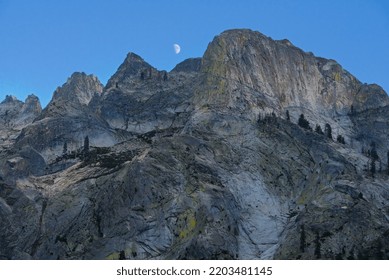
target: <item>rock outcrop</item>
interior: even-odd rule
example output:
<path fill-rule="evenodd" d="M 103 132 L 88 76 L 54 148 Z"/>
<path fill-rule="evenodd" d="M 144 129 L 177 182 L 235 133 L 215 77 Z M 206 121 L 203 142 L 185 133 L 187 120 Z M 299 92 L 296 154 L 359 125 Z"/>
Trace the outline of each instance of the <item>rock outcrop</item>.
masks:
<path fill-rule="evenodd" d="M 76 116 L 83 113 L 84 110 L 93 98 L 98 98 L 103 90 L 103 86 L 100 82 L 97 77 L 83 73 L 75 72 L 68 78 L 67 82 L 60 87 L 59 86 L 53 94 L 52 99 L 42 113 L 41 118 L 53 116 Z"/>
<path fill-rule="evenodd" d="M 206 81 L 212 87 L 207 93 L 200 92 L 200 96 L 205 104 L 211 105 L 215 103 L 239 109 L 239 107 L 255 106 L 259 109 L 266 107 L 272 110 L 281 112 L 286 109 L 310 111 L 314 114 L 333 116 L 349 112 L 352 105 L 358 110 L 388 105 L 389 99 L 385 93 L 376 85 L 363 85 L 335 61 L 316 57 L 311 53 L 307 53 L 295 47 L 288 41 L 275 41 L 259 33 L 248 30 L 231 30 L 223 33 L 212 41 L 204 55 L 202 69 L 207 76 Z M 240 96 L 244 96 L 244 100 L 235 100 Z M 225 94 L 226 98 L 220 98 L 220 94 Z"/>
<path fill-rule="evenodd" d="M 42 110 L 38 97 L 32 94 L 28 96 L 24 102 L 17 100 L 17 98 L 13 96 L 6 96 L 5 100 L 0 103 L 0 151 L 4 149 L 9 149 L 13 144 L 22 129 L 30 124 L 40 115 Z"/>
<path fill-rule="evenodd" d="M 387 136 L 389 132 L 389 98 L 380 86 L 363 84 L 333 60 L 319 58 L 294 46 L 287 40 L 276 41 L 252 30 L 229 30 L 216 37 L 209 45 L 203 57 L 184 61 L 169 72 L 158 70 L 131 52 L 104 88 L 95 77 L 77 73 L 55 92 L 52 101 L 41 113 L 33 96 L 25 104 L 9 96 L 0 106 L 0 114 L 10 114 L 8 123 L 2 119 L 2 136 L 9 132 L 19 113 L 33 116 L 18 130 L 12 130 L 14 137 L 0 152 L 0 259 L 389 259 L 389 188 Z M 308 122 L 304 128 L 297 124 L 302 113 Z M 324 132 L 314 128 L 319 124 Z"/>
<path fill-rule="evenodd" d="M 0 117 L 1 115 L 0 125 L 3 129 L 6 127 L 13 129 L 20 129 L 29 124 L 33 122 L 33 120 L 39 116 L 42 110 L 38 97 L 32 94 L 28 96 L 24 102 L 17 100 L 17 98 L 13 96 L 6 96 L 5 100 L 0 103 Z"/>
<path fill-rule="evenodd" d="M 147 63 L 137 55 L 129 53 L 127 57 L 116 73 L 109 80 L 101 99 L 93 105 L 96 111 L 100 112 L 102 118 L 108 122 L 114 128 L 134 133 L 145 133 L 160 130 L 173 129 L 184 126 L 193 107 L 191 100 L 197 81 L 198 74 L 196 67 L 192 67 L 193 71 L 173 71 L 169 73 L 165 71 L 159 71 Z"/>
<path fill-rule="evenodd" d="M 63 154 L 65 145 L 71 150 L 83 149 L 82 148 L 85 137 L 89 138 L 91 145 L 102 146 L 110 146 L 116 143 L 120 140 L 113 129 L 109 127 L 106 121 L 99 117 L 88 104 L 94 99 L 99 99 L 102 93 L 103 87 L 96 76 L 75 72 L 62 87 L 57 88 L 53 95 L 52 99 L 36 120 L 30 125 L 22 130 L 16 141 L 15 146 L 21 148 L 21 147 L 30 146 L 40 153 L 47 162 L 51 162 Z"/>
<path fill-rule="evenodd" d="M 178 64 L 173 68 L 171 72 L 199 72 L 201 68 L 201 63 L 202 59 L 200 58 L 189 58 Z"/>

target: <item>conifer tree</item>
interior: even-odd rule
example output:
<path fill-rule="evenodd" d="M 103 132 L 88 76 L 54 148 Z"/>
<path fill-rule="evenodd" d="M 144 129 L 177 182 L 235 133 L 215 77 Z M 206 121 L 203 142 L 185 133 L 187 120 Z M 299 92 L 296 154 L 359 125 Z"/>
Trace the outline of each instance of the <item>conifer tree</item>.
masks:
<path fill-rule="evenodd" d="M 315 128 L 315 132 L 319 134 L 324 135 L 324 134 L 320 125 L 317 124 Z"/>
<path fill-rule="evenodd" d="M 351 116 L 352 115 L 355 113 L 353 105 L 351 105 L 350 112 Z"/>
<path fill-rule="evenodd" d="M 376 144 L 373 140 L 371 143 L 370 157 L 375 160 L 378 160 L 379 158 L 376 148 Z"/>
<path fill-rule="evenodd" d="M 305 251 L 306 243 L 306 237 L 304 225 L 301 225 L 300 240 L 300 248 L 301 252 L 304 252 Z"/>
<path fill-rule="evenodd" d="M 376 172 L 376 160 L 374 159 L 372 159 L 370 170 L 370 171 L 372 175 L 373 178 L 374 176 L 374 175 Z"/>
<path fill-rule="evenodd" d="M 63 155 L 66 155 L 68 151 L 67 144 L 67 143 L 65 140 L 63 147 Z"/>
<path fill-rule="evenodd" d="M 333 139 L 332 136 L 332 130 L 331 126 L 327 123 L 325 125 L 325 129 L 324 133 L 326 137 L 332 140 Z"/>
<path fill-rule="evenodd" d="M 309 124 L 309 121 L 305 119 L 304 114 L 301 114 L 298 121 L 298 125 L 303 128 L 311 130 L 311 128 Z"/>
<path fill-rule="evenodd" d="M 389 175 L 389 149 L 387 152 L 387 172 Z"/>
<path fill-rule="evenodd" d="M 321 259 L 321 246 L 319 232 L 316 232 L 315 245 L 315 249 L 314 253 L 317 259 Z"/>
<path fill-rule="evenodd" d="M 119 256 L 119 260 L 125 260 L 126 258 L 125 253 L 126 252 L 122 250 L 121 252 L 120 250 Z"/>
<path fill-rule="evenodd" d="M 345 144 L 345 141 L 343 136 L 342 135 L 338 135 L 337 138 L 337 142 L 343 144 Z"/>
<path fill-rule="evenodd" d="M 87 135 L 84 139 L 84 144 L 83 149 L 84 155 L 87 155 L 89 152 L 89 138 Z"/>

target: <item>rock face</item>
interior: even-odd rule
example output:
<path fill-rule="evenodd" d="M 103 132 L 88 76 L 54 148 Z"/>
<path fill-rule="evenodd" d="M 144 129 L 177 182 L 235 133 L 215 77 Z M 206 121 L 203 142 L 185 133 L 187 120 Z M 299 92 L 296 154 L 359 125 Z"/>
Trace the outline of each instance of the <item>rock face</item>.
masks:
<path fill-rule="evenodd" d="M 4 149 L 8 149 L 13 143 L 16 138 L 22 129 L 32 123 L 41 113 L 42 109 L 39 100 L 34 94 L 28 96 L 24 102 L 17 100 L 17 98 L 13 96 L 6 96 L 5 100 L 0 103 L 0 151 Z"/>
<path fill-rule="evenodd" d="M 316 57 L 299 49 L 287 40 L 275 41 L 252 30 L 229 30 L 216 37 L 209 45 L 203 57 L 184 61 L 169 72 L 158 70 L 131 52 L 104 88 L 94 76 L 76 72 L 61 88 L 56 90 L 49 105 L 41 112 L 36 98 L 30 97 L 23 103 L 9 96 L 0 104 L 1 124 L 1 137 L 7 140 L 0 151 L 0 259 L 389 259 L 389 203 L 388 166 L 389 98 L 380 86 L 363 84 L 334 61 Z M 309 123 L 303 128 L 298 125 L 301 113 Z M 325 133 L 314 129 L 319 124 Z"/>
<path fill-rule="evenodd" d="M 103 87 L 99 80 L 94 76 L 83 73 L 74 73 L 62 87 L 57 88 L 53 95 L 52 99 L 36 120 L 35 122 L 22 130 L 15 144 L 16 147 L 23 147 L 27 145 L 32 147 L 37 150 L 48 162 L 62 155 L 65 142 L 69 149 L 75 150 L 81 148 L 85 137 L 88 136 L 92 145 L 103 146 L 110 146 L 117 142 L 118 140 L 113 129 L 92 110 L 89 105 L 92 99 L 99 99 L 102 92 Z"/>
<path fill-rule="evenodd" d="M 108 82 L 101 99 L 93 104 L 96 111 L 100 112 L 101 117 L 109 123 L 111 127 L 122 130 L 134 133 L 145 133 L 157 130 L 162 130 L 173 129 L 184 126 L 193 107 L 191 100 L 196 83 L 197 85 L 198 68 L 192 67 L 193 71 L 173 71 L 169 73 L 165 71 L 158 71 L 147 63 L 142 58 L 130 52 L 124 62 Z"/>
<path fill-rule="evenodd" d="M 246 30 L 231 30 L 223 33 L 211 42 L 203 58 L 203 72 L 207 73 L 207 80 L 214 89 L 207 93 L 207 104 L 220 103 L 221 99 L 228 105 L 233 106 L 239 105 L 244 106 L 243 102 L 249 103 L 254 101 L 254 105 L 267 106 L 276 111 L 291 108 L 297 108 L 301 110 L 317 112 L 326 115 L 340 114 L 349 112 L 351 105 L 361 110 L 388 105 L 388 99 L 385 93 L 376 85 L 371 86 L 363 85 L 335 61 L 316 57 L 311 53 L 307 53 L 295 47 L 288 41 L 275 41 L 259 33 Z M 243 93 L 248 93 L 252 99 L 246 98 L 240 102 L 236 102 L 236 97 Z M 220 98 L 216 93 L 227 94 L 228 98 Z M 200 97 L 205 97 L 203 92 Z"/>
<path fill-rule="evenodd" d="M 190 58 L 188 59 L 187 59 L 175 66 L 172 72 L 199 72 L 201 68 L 201 58 Z"/>
<path fill-rule="evenodd" d="M 98 78 L 92 75 L 87 75 L 84 73 L 77 72 L 72 75 L 62 87 L 58 87 L 54 93 L 52 99 L 42 113 L 41 118 L 58 115 L 76 116 L 80 114 L 93 98 L 97 98 L 103 92 L 103 87 Z"/>
<path fill-rule="evenodd" d="M 39 116 L 42 110 L 38 97 L 32 94 L 27 97 L 24 103 L 13 96 L 6 96 L 6 99 L 0 103 L 0 113 L 1 117 L 0 124 L 2 129 L 6 128 L 6 127 L 14 129 L 20 129 L 29 124 L 32 123 L 35 118 Z"/>

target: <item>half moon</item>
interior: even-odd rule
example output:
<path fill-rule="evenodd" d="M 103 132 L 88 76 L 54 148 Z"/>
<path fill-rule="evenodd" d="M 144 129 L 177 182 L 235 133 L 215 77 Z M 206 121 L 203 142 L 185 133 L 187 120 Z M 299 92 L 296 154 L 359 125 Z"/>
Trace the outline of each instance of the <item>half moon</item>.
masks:
<path fill-rule="evenodd" d="M 173 44 L 173 47 L 176 54 L 179 54 L 181 50 L 181 47 L 177 44 Z"/>

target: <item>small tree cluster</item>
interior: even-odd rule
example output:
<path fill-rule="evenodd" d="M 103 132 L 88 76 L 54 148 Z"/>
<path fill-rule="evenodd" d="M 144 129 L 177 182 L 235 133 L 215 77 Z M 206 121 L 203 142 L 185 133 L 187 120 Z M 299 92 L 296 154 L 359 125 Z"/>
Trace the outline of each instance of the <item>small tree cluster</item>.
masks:
<path fill-rule="evenodd" d="M 315 132 L 321 135 L 325 135 L 328 138 L 332 140 L 333 140 L 332 135 L 332 130 L 331 126 L 327 123 L 325 125 L 324 132 L 319 124 L 317 124 L 315 128 Z M 340 144 L 341 143 L 345 144 L 344 139 L 340 134 L 340 136 L 342 138 L 337 137 L 338 143 L 341 140 Z"/>
<path fill-rule="evenodd" d="M 324 135 L 328 138 L 332 140 L 333 140 L 332 135 L 332 129 L 330 125 L 331 124 L 326 123 L 325 125 L 324 132 L 319 124 L 317 124 L 315 128 L 315 132 L 319 134 Z M 305 118 L 304 114 L 301 114 L 298 120 L 298 125 L 301 127 L 305 129 L 312 130 L 312 129 L 310 126 L 309 121 Z M 339 135 L 337 139 L 338 142 L 344 144 L 345 144 L 345 141 L 343 136 Z M 286 114 L 287 121 L 288 120 L 290 120 L 289 112 L 287 109 Z"/>
<path fill-rule="evenodd" d="M 374 141 L 372 141 L 370 145 L 370 148 L 367 148 L 363 146 L 361 152 L 366 156 L 370 158 L 378 160 L 379 158 L 376 148 L 376 145 Z"/>
<path fill-rule="evenodd" d="M 332 140 L 333 139 L 332 136 L 332 130 L 331 126 L 327 123 L 326 122 L 325 127 L 324 133 L 326 137 Z"/>
<path fill-rule="evenodd" d="M 261 127 L 262 131 L 268 133 L 272 134 L 274 131 L 280 127 L 280 124 L 276 115 L 275 112 L 271 112 L 273 113 L 267 113 L 264 115 L 260 115 L 259 114 L 257 124 L 258 122 L 259 127 Z"/>
<path fill-rule="evenodd" d="M 276 124 L 277 122 L 277 117 L 275 113 L 276 112 L 271 112 L 273 113 L 268 113 L 264 115 L 260 115 L 259 114 L 257 123 L 272 124 Z"/>
<path fill-rule="evenodd" d="M 343 144 L 345 144 L 345 140 L 343 136 L 342 135 L 338 135 L 337 138 L 337 142 Z"/>
<path fill-rule="evenodd" d="M 369 152 L 370 157 L 375 160 L 378 160 L 379 158 L 376 148 L 376 143 L 373 141 L 372 140 L 370 147 L 371 145 L 371 148 Z"/>
<path fill-rule="evenodd" d="M 303 128 L 305 129 L 312 130 L 310 126 L 309 121 L 305 119 L 304 114 L 301 114 L 298 121 L 298 125 Z"/>
<path fill-rule="evenodd" d="M 79 149 L 69 151 L 67 141 L 64 141 L 62 149 L 62 155 L 56 158 L 56 162 L 63 160 L 74 158 L 73 159 L 79 158 L 83 160 L 87 160 L 89 159 L 91 155 L 89 138 L 90 137 L 86 136 L 83 142 L 83 146 Z"/>
<path fill-rule="evenodd" d="M 376 164 L 378 160 L 379 164 L 379 169 L 378 171 L 381 172 L 382 170 L 382 162 L 378 154 L 376 147 L 376 144 L 373 140 L 370 144 L 370 148 L 362 147 L 362 154 L 370 158 L 369 159 L 367 164 L 368 168 L 367 169 L 373 177 L 377 171 L 377 165 Z M 388 159 L 389 161 L 389 150 L 387 154 Z M 388 166 L 388 175 L 389 173 L 389 164 Z"/>
<path fill-rule="evenodd" d="M 324 131 L 323 133 L 321 126 L 317 124 L 315 128 L 315 132 L 319 134 L 324 135 Z"/>

